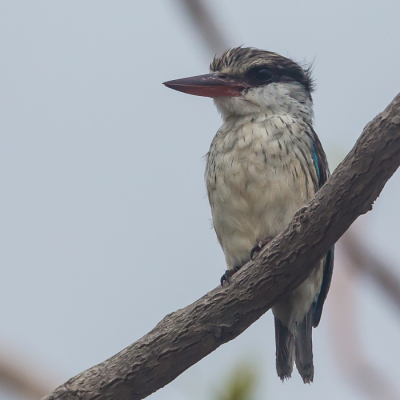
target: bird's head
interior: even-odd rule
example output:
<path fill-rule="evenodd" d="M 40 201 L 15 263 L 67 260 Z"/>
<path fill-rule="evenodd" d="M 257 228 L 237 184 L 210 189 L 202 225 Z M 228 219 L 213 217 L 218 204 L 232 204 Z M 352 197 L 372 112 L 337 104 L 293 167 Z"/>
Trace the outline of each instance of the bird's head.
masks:
<path fill-rule="evenodd" d="M 170 81 L 163 83 L 168 87 L 185 93 L 213 98 L 217 107 L 225 119 L 232 115 L 242 115 L 262 113 L 297 113 L 300 109 L 312 119 L 312 102 L 311 93 L 313 89 L 313 82 L 311 77 L 310 68 L 303 68 L 297 63 L 290 59 L 272 52 L 251 48 L 237 47 L 226 51 L 219 57 L 215 56 L 210 65 L 210 74 Z"/>

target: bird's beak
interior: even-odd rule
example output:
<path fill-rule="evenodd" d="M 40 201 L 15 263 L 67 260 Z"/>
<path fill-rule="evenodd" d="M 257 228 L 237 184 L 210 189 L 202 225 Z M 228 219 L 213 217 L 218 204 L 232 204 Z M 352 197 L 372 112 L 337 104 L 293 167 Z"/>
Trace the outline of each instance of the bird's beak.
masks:
<path fill-rule="evenodd" d="M 244 82 L 241 82 L 236 79 L 220 73 L 213 73 L 165 82 L 163 84 L 169 88 L 189 94 L 214 98 L 217 97 L 236 97 L 241 96 L 242 91 L 250 86 Z"/>

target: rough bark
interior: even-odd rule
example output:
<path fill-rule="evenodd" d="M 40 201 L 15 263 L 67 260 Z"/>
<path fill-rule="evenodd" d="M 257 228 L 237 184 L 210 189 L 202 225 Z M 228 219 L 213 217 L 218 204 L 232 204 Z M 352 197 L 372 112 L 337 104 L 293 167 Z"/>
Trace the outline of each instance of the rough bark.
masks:
<path fill-rule="evenodd" d="M 189 306 L 168 315 L 149 333 L 119 353 L 100 364 L 89 369 L 72 378 L 44 399 L 48 400 L 63 399 L 91 399 L 138 400 L 144 398 L 170 382 L 184 371 L 223 344 L 235 338 L 266 312 L 278 299 L 301 283 L 308 275 L 315 264 L 340 237 L 357 217 L 369 211 L 387 181 L 400 165 L 400 93 L 387 108 L 367 125 L 356 144 L 328 181 L 307 206 L 298 211 L 290 225 L 265 248 L 256 260 L 245 265 L 234 277 L 230 285 L 224 288 L 218 287 Z"/>

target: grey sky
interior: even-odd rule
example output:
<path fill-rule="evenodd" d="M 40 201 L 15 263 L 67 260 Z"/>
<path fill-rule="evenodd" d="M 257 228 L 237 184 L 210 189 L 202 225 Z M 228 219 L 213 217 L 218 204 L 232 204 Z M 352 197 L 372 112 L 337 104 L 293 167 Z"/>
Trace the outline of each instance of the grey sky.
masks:
<path fill-rule="evenodd" d="M 0 340 L 52 372 L 59 383 L 119 351 L 154 327 L 167 313 L 187 305 L 217 285 L 225 267 L 223 255 L 210 224 L 211 215 L 205 193 L 202 159 L 221 121 L 210 99 L 189 96 L 164 88 L 162 81 L 205 73 L 211 57 L 175 1 L 34 1 L 4 0 L 0 2 L 0 216 L 1 315 Z M 333 165 L 353 146 L 366 123 L 385 107 L 400 90 L 399 1 L 304 1 L 220 1 L 210 2 L 232 45 L 247 45 L 275 51 L 298 60 L 315 61 L 316 92 L 314 96 L 317 131 Z M 321 326 L 314 332 L 315 384 L 304 386 L 296 372 L 292 380 L 282 385 L 275 374 L 273 321 L 269 313 L 236 340 L 225 345 L 150 398 L 156 400 L 206 399 L 234 364 L 242 359 L 256 359 L 262 370 L 261 399 L 291 398 L 330 399 L 362 397 L 340 377 L 329 344 L 327 315 L 323 315 Z M 360 304 L 360 320 L 367 355 L 397 382 L 398 345 L 392 347 L 400 333 L 398 317 L 373 286 L 367 282 L 356 289 Z M 396 267 L 398 262 L 400 174 L 394 176 L 364 223 L 368 243 Z"/>

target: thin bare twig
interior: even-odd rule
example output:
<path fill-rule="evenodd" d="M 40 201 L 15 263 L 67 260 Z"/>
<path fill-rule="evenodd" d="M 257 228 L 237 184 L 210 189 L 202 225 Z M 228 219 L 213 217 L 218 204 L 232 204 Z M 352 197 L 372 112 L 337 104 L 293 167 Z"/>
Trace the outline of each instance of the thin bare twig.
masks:
<path fill-rule="evenodd" d="M 358 314 L 356 311 L 356 300 L 354 294 L 354 288 L 362 271 L 357 268 L 353 265 L 354 260 L 350 253 L 342 247 L 347 247 L 352 242 L 348 242 L 348 232 L 340 240 L 337 247 L 337 253 L 335 271 L 335 278 L 330 293 L 330 300 L 329 304 L 330 310 L 329 317 L 331 325 L 330 332 L 334 349 L 334 354 L 340 367 L 341 374 L 360 390 L 364 395 L 373 400 L 396 400 L 400 398 L 400 395 L 390 378 L 381 372 L 372 361 L 365 356 L 361 343 L 359 339 L 361 336 L 358 327 Z"/>
<path fill-rule="evenodd" d="M 188 16 L 198 31 L 206 46 L 212 54 L 220 54 L 229 47 L 228 41 L 220 29 L 218 24 L 213 15 L 209 10 L 204 1 L 200 0 L 180 0 L 181 3 Z"/>
<path fill-rule="evenodd" d="M 52 376 L 42 369 L 25 360 L 22 356 L 9 350 L 5 351 L 3 348 L 0 352 L 0 382 L 14 390 L 16 392 L 32 399 L 39 399 L 49 392 L 55 383 L 55 379 Z"/>
<path fill-rule="evenodd" d="M 400 312 L 400 279 L 386 263 L 381 258 L 376 256 L 362 241 L 356 230 L 352 229 L 344 234 L 341 248 L 346 254 L 350 261 L 349 266 L 357 269 L 362 273 L 366 274 L 371 277 L 376 284 L 381 287 L 388 298 L 396 307 Z"/>

